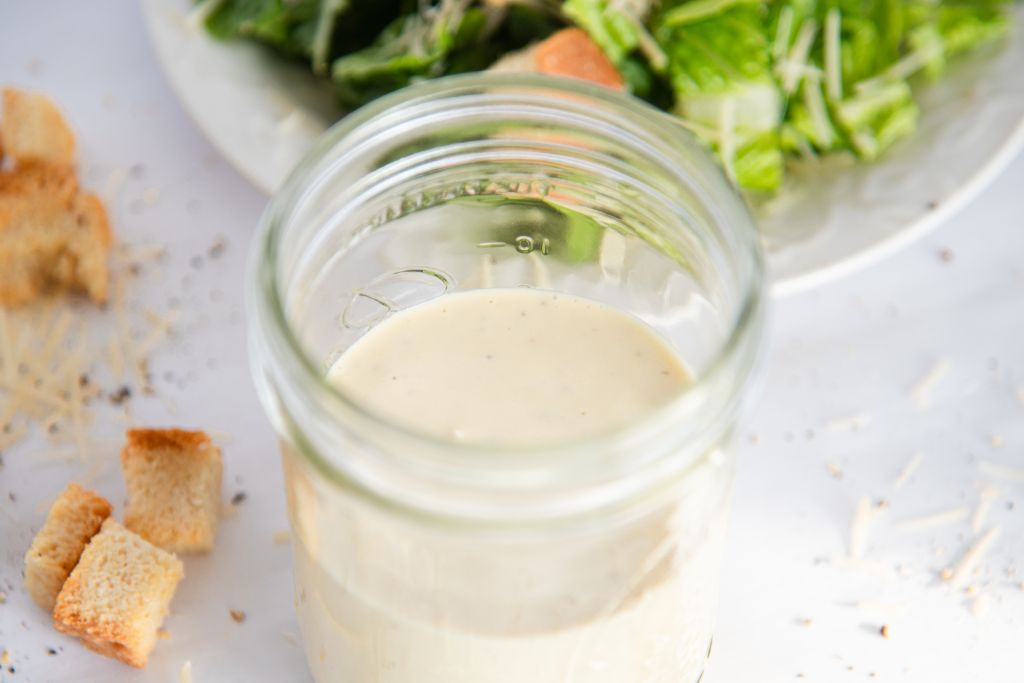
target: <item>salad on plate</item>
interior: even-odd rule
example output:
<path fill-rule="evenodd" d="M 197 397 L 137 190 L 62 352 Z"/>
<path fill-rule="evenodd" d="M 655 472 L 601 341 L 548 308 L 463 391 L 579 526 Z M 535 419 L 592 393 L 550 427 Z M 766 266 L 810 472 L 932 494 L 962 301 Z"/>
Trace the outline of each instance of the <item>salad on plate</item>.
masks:
<path fill-rule="evenodd" d="M 509 64 L 547 38 L 571 26 L 582 30 L 615 68 L 626 90 L 673 114 L 716 153 L 728 175 L 753 198 L 770 197 L 784 186 L 788 168 L 804 160 L 835 154 L 870 162 L 916 130 L 919 114 L 918 87 L 944 77 L 948 61 L 1003 37 L 1013 27 L 1012 3 L 1007 0 L 581 0 L 204 0 L 193 10 L 211 34 L 220 39 L 257 41 L 287 59 L 304 62 L 344 108 L 352 108 L 417 81 Z"/>

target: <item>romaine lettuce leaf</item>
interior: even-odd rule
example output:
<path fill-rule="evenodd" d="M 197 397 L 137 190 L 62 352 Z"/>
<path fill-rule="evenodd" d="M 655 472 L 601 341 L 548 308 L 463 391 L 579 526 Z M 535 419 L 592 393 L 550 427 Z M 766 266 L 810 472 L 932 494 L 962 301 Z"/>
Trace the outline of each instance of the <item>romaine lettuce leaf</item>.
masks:
<path fill-rule="evenodd" d="M 675 96 L 674 112 L 693 125 L 699 136 L 717 151 L 728 174 L 742 187 L 764 191 L 774 190 L 782 183 L 783 159 L 778 133 L 782 120 L 782 100 L 772 70 L 767 8 L 764 4 L 729 3 L 725 10 L 709 17 L 707 0 L 667 3 L 654 21 L 654 36 L 668 57 L 668 71 Z"/>

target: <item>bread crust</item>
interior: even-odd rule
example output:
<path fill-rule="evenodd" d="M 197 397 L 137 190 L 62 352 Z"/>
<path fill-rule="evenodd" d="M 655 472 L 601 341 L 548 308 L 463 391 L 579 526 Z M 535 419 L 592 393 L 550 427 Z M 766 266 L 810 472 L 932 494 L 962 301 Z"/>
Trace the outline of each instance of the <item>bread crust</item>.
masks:
<path fill-rule="evenodd" d="M 13 306 L 25 304 L 51 293 L 83 290 L 95 303 L 104 303 L 108 297 L 108 254 L 113 238 L 106 209 L 96 194 L 80 191 L 72 165 L 73 143 L 70 131 L 52 104 L 42 96 L 9 89 L 3 92 L 4 113 L 0 121 L 0 136 L 4 150 L 16 161 L 13 169 L 0 172 L 0 305 Z"/>
<path fill-rule="evenodd" d="M 537 70 L 541 73 L 570 77 L 585 80 L 618 90 L 624 90 L 624 81 L 615 66 L 584 30 L 576 27 L 560 30 L 537 45 L 535 60 Z"/>
<path fill-rule="evenodd" d="M 53 613 L 54 625 L 58 631 L 77 637 L 90 649 L 138 668 L 144 667 L 157 640 L 157 631 L 165 616 L 177 585 L 184 576 L 184 567 L 177 557 L 150 544 L 112 519 L 107 519 L 98 534 L 91 540 L 58 596 Z"/>
<path fill-rule="evenodd" d="M 5 88 L 3 92 L 3 116 L 0 120 L 0 145 L 6 155 L 14 159 L 16 163 L 40 163 L 59 166 L 70 166 L 74 161 L 75 137 L 60 111 L 48 97 L 39 93 L 28 92 L 12 88 Z"/>
<path fill-rule="evenodd" d="M 180 553 L 205 552 L 213 548 L 218 524 L 222 471 L 221 452 L 205 432 L 177 429 L 138 429 L 129 431 L 121 457 L 128 498 L 125 508 L 125 526 L 161 548 Z"/>
<path fill-rule="evenodd" d="M 72 482 L 57 498 L 51 506 L 44 524 L 35 537 L 24 558 L 25 582 L 27 591 L 37 605 L 48 611 L 52 611 L 58 594 L 91 538 L 99 531 L 104 521 L 112 513 L 112 506 L 105 498 Z"/>

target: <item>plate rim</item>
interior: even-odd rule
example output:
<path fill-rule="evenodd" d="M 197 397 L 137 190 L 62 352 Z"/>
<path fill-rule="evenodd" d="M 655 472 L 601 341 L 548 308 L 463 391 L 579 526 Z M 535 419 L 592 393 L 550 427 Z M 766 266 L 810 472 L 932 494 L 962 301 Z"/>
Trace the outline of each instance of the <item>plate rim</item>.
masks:
<path fill-rule="evenodd" d="M 783 299 L 817 289 L 868 268 L 898 253 L 926 236 L 951 219 L 987 189 L 1000 174 L 1015 160 L 1024 144 L 1024 119 L 1021 119 L 997 151 L 958 189 L 947 194 L 935 209 L 908 223 L 899 230 L 867 247 L 832 264 L 818 268 L 809 272 L 769 284 L 771 295 L 774 299 Z"/>

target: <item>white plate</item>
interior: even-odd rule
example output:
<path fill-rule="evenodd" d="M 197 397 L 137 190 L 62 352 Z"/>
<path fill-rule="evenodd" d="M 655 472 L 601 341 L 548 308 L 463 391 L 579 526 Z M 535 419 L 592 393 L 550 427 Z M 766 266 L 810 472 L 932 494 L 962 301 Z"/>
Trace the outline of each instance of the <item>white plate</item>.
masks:
<path fill-rule="evenodd" d="M 870 165 L 856 165 L 834 160 L 797 170 L 785 193 L 768 207 L 761 219 L 776 296 L 807 290 L 873 263 L 897 251 L 934 228 L 978 194 L 1015 155 L 1024 140 L 1024 67 L 1024 6 L 1016 6 L 1018 29 L 1008 42 L 956 63 L 948 77 L 921 93 L 923 115 L 916 135 L 893 148 L 881 161 Z M 226 43 L 211 40 L 195 17 L 189 17 L 190 0 L 145 0 L 144 6 L 152 42 L 167 75 L 188 112 L 211 141 L 238 170 L 261 190 L 272 194 L 316 137 L 341 115 L 326 91 L 301 65 L 284 63 L 258 46 L 242 42 Z"/>

